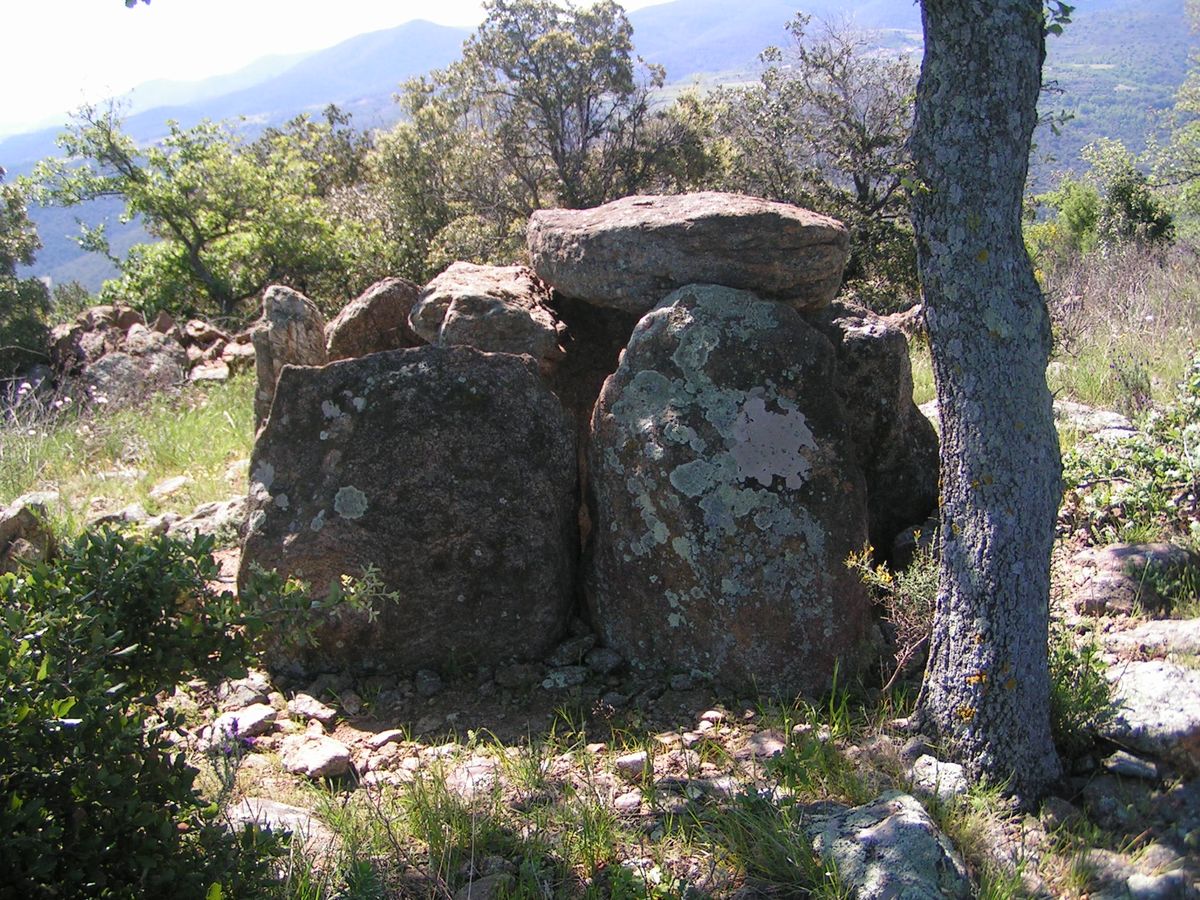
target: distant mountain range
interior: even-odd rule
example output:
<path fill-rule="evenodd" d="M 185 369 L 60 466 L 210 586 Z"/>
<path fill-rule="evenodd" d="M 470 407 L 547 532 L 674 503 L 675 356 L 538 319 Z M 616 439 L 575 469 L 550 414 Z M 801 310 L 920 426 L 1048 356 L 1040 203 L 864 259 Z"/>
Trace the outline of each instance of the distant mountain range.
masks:
<path fill-rule="evenodd" d="M 130 92 L 126 130 L 139 142 L 153 141 L 164 133 L 169 118 L 188 126 L 206 119 L 244 119 L 250 129 L 277 125 L 304 111 L 317 114 L 331 102 L 352 113 L 358 127 L 387 127 L 399 119 L 393 96 L 404 80 L 454 62 L 471 30 L 413 21 L 396 28 L 360 35 L 324 50 L 299 55 L 267 57 L 236 72 L 197 82 L 152 81 Z M 1083 145 L 1098 136 L 1117 137 L 1139 150 L 1158 110 L 1169 107 L 1186 70 L 1189 40 L 1183 0 L 1082 0 L 1063 36 L 1050 40 L 1045 78 L 1062 90 L 1045 96 L 1044 108 L 1071 110 L 1075 116 L 1059 134 L 1039 133 L 1035 176 L 1045 181 L 1055 168 L 1071 167 Z M 637 54 L 666 68 L 669 83 L 717 83 L 755 77 L 758 55 L 766 46 L 787 44 L 786 26 L 800 7 L 817 19 L 843 19 L 859 27 L 878 32 L 881 46 L 920 48 L 920 11 L 914 0 L 676 0 L 629 13 Z M 58 282 L 76 279 L 93 289 L 113 271 L 104 259 L 83 256 L 73 242 L 81 210 L 33 210 L 45 246 L 33 270 Z M 29 172 L 37 160 L 55 153 L 56 127 L 0 139 L 0 163 L 13 176 Z M 137 229 L 109 226 L 115 249 L 142 238 Z M 120 208 L 111 202 L 85 211 L 89 221 L 116 214 Z"/>

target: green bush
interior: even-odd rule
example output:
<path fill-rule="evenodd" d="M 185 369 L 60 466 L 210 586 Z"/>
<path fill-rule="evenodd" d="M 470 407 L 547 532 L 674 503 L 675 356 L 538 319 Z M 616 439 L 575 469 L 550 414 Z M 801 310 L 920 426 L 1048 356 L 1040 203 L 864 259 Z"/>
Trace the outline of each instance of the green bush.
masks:
<path fill-rule="evenodd" d="M 153 696 L 191 674 L 227 675 L 242 671 L 252 633 L 236 626 L 245 623 L 232 598 L 206 587 L 216 574 L 208 539 L 186 545 L 162 537 L 145 543 L 108 530 L 81 535 L 56 561 L 0 578 L 3 627 L 0 631 L 0 679 L 3 685 L 0 726 L 5 742 L 0 768 L 0 881 L 13 895 L 26 897 L 261 896 L 275 877 L 272 865 L 246 864 L 246 850 L 259 862 L 280 848 L 258 833 L 229 834 L 215 819 L 216 810 L 195 791 L 195 771 L 169 737 L 180 723 L 172 712 L 153 713 Z"/>
<path fill-rule="evenodd" d="M 1112 685 L 1105 676 L 1105 665 L 1100 656 L 1100 648 L 1093 639 L 1081 644 L 1064 624 L 1051 623 L 1049 663 L 1051 678 L 1051 727 L 1055 745 L 1065 757 L 1074 758 L 1081 756 L 1095 744 L 1097 730 L 1116 713 L 1112 701 Z"/>

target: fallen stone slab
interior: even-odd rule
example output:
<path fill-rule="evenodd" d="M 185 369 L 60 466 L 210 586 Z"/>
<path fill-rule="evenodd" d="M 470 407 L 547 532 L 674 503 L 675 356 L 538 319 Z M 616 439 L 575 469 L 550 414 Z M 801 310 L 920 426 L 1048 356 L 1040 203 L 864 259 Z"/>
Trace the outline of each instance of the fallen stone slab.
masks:
<path fill-rule="evenodd" d="M 786 302 L 801 310 L 826 307 L 837 292 L 848 255 L 849 233 L 841 222 L 795 206 L 736 194 L 706 192 L 672 196 L 631 196 L 588 210 L 539 210 L 531 215 L 527 235 L 533 269 L 542 280 L 567 296 L 630 312 L 646 313 L 673 290 L 691 284 L 713 284 L 753 291 L 761 296 Z"/>
<path fill-rule="evenodd" d="M 1130 750 L 1168 761 L 1191 774 L 1200 773 L 1200 671 L 1160 660 L 1142 661 L 1109 668 L 1107 675 L 1115 682 L 1113 701 L 1117 712 L 1101 729 L 1101 735 Z"/>
<path fill-rule="evenodd" d="M 940 900 L 972 897 L 973 890 L 964 863 L 946 836 L 940 831 L 919 802 L 912 796 L 896 791 L 884 794 L 874 802 L 825 817 L 820 815 L 805 827 L 816 852 L 834 864 L 841 883 L 857 900 Z"/>

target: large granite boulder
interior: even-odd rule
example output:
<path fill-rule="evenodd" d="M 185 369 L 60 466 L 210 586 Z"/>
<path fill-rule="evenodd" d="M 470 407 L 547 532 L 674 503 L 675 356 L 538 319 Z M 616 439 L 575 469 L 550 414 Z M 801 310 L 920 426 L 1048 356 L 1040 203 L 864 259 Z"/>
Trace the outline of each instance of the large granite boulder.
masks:
<path fill-rule="evenodd" d="M 939 464 L 937 432 L 913 401 L 912 371 L 907 340 L 900 330 L 864 308 L 838 302 L 808 318 L 834 345 L 838 362 L 837 391 L 845 406 L 852 441 L 866 477 L 871 544 L 886 554 L 902 529 L 922 523 L 937 509 Z"/>
<path fill-rule="evenodd" d="M 540 210 L 531 215 L 527 235 L 533 269 L 547 284 L 569 296 L 639 314 L 649 311 L 672 290 L 693 283 L 711 283 L 753 291 L 763 297 L 785 301 L 800 309 L 817 309 L 830 303 L 839 288 L 849 249 L 848 230 L 836 220 L 787 204 L 734 194 L 708 192 L 673 196 L 633 196 L 587 210 Z"/>
<path fill-rule="evenodd" d="M 314 303 L 302 294 L 284 286 L 274 285 L 264 292 L 262 316 L 251 333 L 256 356 L 256 385 L 254 408 L 256 425 L 261 426 L 269 414 L 278 378 L 285 365 L 306 366 L 323 366 L 327 361 L 324 318 Z"/>
<path fill-rule="evenodd" d="M 594 412 L 590 459 L 594 546 L 587 585 L 591 613 L 606 643 L 638 667 L 704 673 L 732 687 L 782 693 L 817 693 L 827 688 L 837 665 L 844 677 L 857 667 L 870 607 L 865 589 L 844 563 L 867 542 L 866 492 L 834 385 L 835 355 L 830 343 L 788 306 L 725 287 L 693 285 L 675 292 L 638 324 L 616 373 L 607 380 Z"/>
<path fill-rule="evenodd" d="M 401 277 L 390 277 L 374 284 L 361 295 L 346 305 L 326 327 L 326 344 L 329 361 L 361 357 L 375 352 L 421 346 L 425 342 L 410 327 L 408 318 L 420 292 L 419 286 Z"/>
<path fill-rule="evenodd" d="M 565 329 L 550 307 L 550 292 L 529 269 L 523 266 L 495 267 L 457 261 L 423 288 L 410 316 L 412 329 L 429 343 L 441 346 L 465 345 L 486 351 L 531 355 L 546 370 L 563 358 L 563 350 L 560 343 Z"/>
<path fill-rule="evenodd" d="M 252 455 L 248 531 L 238 580 L 243 586 L 255 565 L 302 579 L 322 595 L 344 575 L 357 576 L 373 566 L 391 598 L 376 598 L 375 619 L 346 609 L 317 622 L 317 646 L 288 659 L 277 652 L 275 666 L 289 662 L 306 671 L 409 672 L 449 664 L 493 664 L 512 657 L 539 657 L 560 639 L 571 606 L 577 555 L 574 431 L 559 402 L 525 358 L 464 348 L 425 347 L 379 353 L 318 368 L 286 367 L 280 379 L 275 402 Z"/>

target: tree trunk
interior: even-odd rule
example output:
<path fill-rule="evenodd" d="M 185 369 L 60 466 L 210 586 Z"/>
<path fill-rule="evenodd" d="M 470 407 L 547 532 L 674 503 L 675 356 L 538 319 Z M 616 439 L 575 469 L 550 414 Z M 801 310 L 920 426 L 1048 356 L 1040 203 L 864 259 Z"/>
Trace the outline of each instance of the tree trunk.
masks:
<path fill-rule="evenodd" d="M 1061 461 L 1045 374 L 1050 347 L 1049 317 L 1021 237 L 1021 205 L 1044 57 L 1043 0 L 922 0 L 925 48 L 911 147 L 918 181 L 912 208 L 941 419 L 941 554 L 937 609 L 918 717 L 976 777 L 1009 781 L 1009 791 L 1031 800 L 1061 774 L 1049 725 L 1048 621 L 1049 565 L 1060 493 Z"/>

